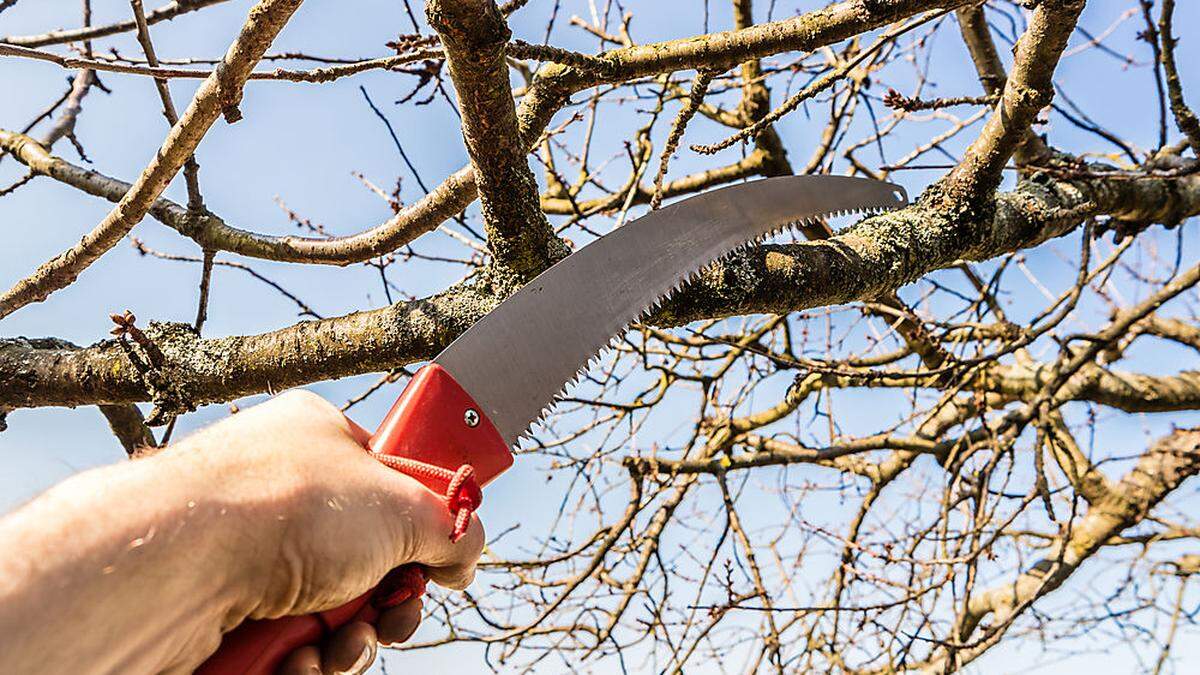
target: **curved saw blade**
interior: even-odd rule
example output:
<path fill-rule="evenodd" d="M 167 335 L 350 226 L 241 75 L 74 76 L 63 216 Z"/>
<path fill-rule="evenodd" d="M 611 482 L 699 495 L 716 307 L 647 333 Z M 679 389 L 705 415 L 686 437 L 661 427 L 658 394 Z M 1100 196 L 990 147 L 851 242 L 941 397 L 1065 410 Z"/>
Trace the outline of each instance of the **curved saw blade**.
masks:
<path fill-rule="evenodd" d="M 602 237 L 546 270 L 462 334 L 435 359 L 470 393 L 510 446 L 537 420 L 558 394 L 612 338 L 691 276 L 732 251 L 787 226 L 832 215 L 885 210 L 907 205 L 906 192 L 898 185 L 865 179 L 835 176 L 788 176 L 755 181 L 714 190 L 661 208 Z"/>

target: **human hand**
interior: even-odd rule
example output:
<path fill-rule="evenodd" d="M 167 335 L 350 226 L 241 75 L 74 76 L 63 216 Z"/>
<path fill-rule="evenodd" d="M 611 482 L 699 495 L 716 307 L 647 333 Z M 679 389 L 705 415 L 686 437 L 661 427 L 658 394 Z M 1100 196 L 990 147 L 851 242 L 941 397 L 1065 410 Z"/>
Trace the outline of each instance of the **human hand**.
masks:
<path fill-rule="evenodd" d="M 411 561 L 424 565 L 432 582 L 459 590 L 471 582 L 483 542 L 482 527 L 474 517 L 465 537 L 453 544 L 448 538 L 453 522 L 444 501 L 413 479 L 383 466 L 364 451 L 369 434 L 315 394 L 296 389 L 245 411 L 189 437 L 161 454 L 161 462 L 184 458 L 205 465 L 197 469 L 213 478 L 217 497 L 236 505 L 238 538 L 231 549 L 230 569 L 244 570 L 234 578 L 236 602 L 229 629 L 244 619 L 302 615 L 337 607 L 373 588 L 387 571 Z M 374 660 L 377 642 L 388 644 L 408 640 L 420 621 L 421 599 L 413 599 L 384 612 L 374 627 L 361 621 L 346 625 L 323 645 L 300 648 L 283 664 L 282 673 L 361 672 Z"/>

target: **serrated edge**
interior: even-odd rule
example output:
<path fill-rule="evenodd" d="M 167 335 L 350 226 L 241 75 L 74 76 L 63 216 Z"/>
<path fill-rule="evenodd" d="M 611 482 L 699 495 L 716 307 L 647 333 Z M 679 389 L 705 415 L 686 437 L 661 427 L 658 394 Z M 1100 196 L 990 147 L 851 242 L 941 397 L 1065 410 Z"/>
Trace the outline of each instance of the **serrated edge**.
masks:
<path fill-rule="evenodd" d="M 688 284 L 696 280 L 708 269 L 730 259 L 754 246 L 760 245 L 785 231 L 795 232 L 804 226 L 813 224 L 819 220 L 854 215 L 873 216 L 895 210 L 898 206 L 882 205 L 833 210 L 787 222 L 741 243 L 692 269 L 682 272 L 663 294 L 659 295 L 652 303 L 623 324 L 606 342 L 598 346 L 572 377 L 568 379 L 540 410 L 538 415 L 517 436 L 515 446 L 522 440 L 532 440 L 530 433 L 536 427 L 544 427 L 544 423 L 555 406 L 564 399 L 573 388 L 577 386 L 592 368 L 634 324 L 655 314 L 666 301 Z"/>

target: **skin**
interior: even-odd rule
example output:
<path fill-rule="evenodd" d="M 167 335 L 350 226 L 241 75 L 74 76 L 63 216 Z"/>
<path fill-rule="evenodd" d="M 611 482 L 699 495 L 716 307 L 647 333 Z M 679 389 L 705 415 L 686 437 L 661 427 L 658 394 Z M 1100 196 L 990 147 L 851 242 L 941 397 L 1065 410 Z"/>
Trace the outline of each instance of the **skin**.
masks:
<path fill-rule="evenodd" d="M 388 570 L 411 561 L 424 565 L 435 584 L 462 590 L 472 581 L 485 536 L 476 518 L 460 541 L 450 543 L 451 517 L 443 501 L 412 478 L 382 466 L 362 449 L 369 435 L 319 396 L 297 389 L 233 416 L 149 457 L 77 474 L 0 521 L 0 672 L 145 673 L 189 673 L 217 648 L 222 633 L 248 619 L 307 614 L 339 606 L 372 588 Z M 408 640 L 420 621 L 421 602 L 414 599 L 384 613 L 375 626 L 360 622 L 347 625 L 325 643 L 293 652 L 281 670 L 284 674 L 362 672 L 374 659 L 377 645 Z"/>

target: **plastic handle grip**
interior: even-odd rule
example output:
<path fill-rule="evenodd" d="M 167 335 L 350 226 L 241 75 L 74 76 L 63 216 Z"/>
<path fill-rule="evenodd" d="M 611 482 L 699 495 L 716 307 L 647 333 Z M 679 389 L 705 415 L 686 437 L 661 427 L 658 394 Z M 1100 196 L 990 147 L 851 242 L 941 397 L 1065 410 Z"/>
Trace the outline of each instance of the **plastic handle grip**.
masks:
<path fill-rule="evenodd" d="M 373 452 L 408 458 L 453 470 L 464 464 L 472 464 L 479 486 L 486 485 L 514 462 L 509 448 L 478 405 L 448 372 L 435 364 L 429 364 L 417 372 L 368 443 Z M 196 672 L 200 675 L 273 675 L 287 656 L 300 647 L 316 643 L 352 620 L 373 623 L 378 617 L 377 602 L 386 598 L 389 607 L 424 592 L 425 574 L 418 565 L 410 564 L 392 570 L 377 587 L 343 606 L 316 614 L 247 621 L 225 635 L 218 649 Z M 437 492 L 438 486 L 426 485 Z"/>

